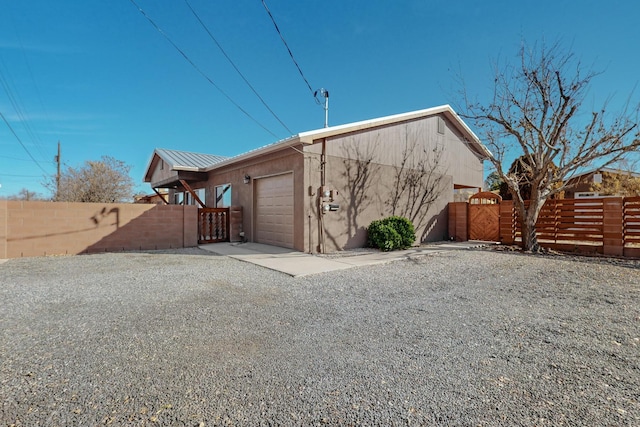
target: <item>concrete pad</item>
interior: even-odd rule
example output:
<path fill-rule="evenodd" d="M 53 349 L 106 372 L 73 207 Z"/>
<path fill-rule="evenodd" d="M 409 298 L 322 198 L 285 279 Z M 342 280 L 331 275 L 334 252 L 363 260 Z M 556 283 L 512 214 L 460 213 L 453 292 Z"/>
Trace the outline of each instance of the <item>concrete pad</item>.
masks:
<path fill-rule="evenodd" d="M 200 245 L 201 248 L 218 254 L 228 256 L 232 258 L 251 263 L 296 277 L 344 269 L 353 267 L 351 265 L 285 248 L 255 243 L 214 243 L 216 244 Z"/>
<path fill-rule="evenodd" d="M 448 242 L 422 246 L 400 251 L 382 252 L 378 251 L 364 254 L 358 253 L 341 252 L 339 257 L 318 256 L 300 252 L 290 249 L 256 243 L 219 243 L 200 245 L 201 248 L 220 255 L 228 256 L 232 258 L 251 263 L 297 277 L 369 265 L 381 264 L 435 253 L 450 250 L 462 250 L 486 246 L 487 242 L 468 241 L 470 242 Z"/>

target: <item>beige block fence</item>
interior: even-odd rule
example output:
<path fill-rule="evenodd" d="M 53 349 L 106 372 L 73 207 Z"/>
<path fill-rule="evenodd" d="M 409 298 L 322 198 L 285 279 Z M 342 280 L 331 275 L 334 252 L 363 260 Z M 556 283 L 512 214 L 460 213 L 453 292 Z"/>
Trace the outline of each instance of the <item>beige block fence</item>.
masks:
<path fill-rule="evenodd" d="M 134 204 L 68 203 L 0 200 L 0 259 L 26 257 L 56 255 L 67 255 L 121 251 L 169 249 L 198 246 L 198 213 L 197 206 Z"/>

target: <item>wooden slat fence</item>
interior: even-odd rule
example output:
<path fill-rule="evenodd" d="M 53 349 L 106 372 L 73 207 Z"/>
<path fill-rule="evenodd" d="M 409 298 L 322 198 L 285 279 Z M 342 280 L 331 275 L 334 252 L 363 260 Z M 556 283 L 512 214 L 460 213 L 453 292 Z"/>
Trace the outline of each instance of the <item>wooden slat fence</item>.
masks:
<path fill-rule="evenodd" d="M 230 234 L 229 230 L 230 222 L 229 208 L 198 208 L 198 219 L 199 231 L 198 244 L 225 242 L 230 240 Z"/>
<path fill-rule="evenodd" d="M 541 210 L 536 227 L 539 244 L 544 247 L 566 251 L 601 253 L 609 255 L 640 257 L 640 197 L 604 197 L 602 198 L 567 199 L 548 200 Z M 521 243 L 521 221 L 512 201 L 502 201 L 500 218 L 501 240 L 505 243 Z"/>
<path fill-rule="evenodd" d="M 600 253 L 607 255 L 635 257 L 640 258 L 640 197 L 604 197 L 596 198 L 548 200 L 541 210 L 536 227 L 539 244 L 544 247 L 565 251 Z M 521 244 L 521 221 L 519 214 L 512 201 L 504 200 L 499 204 L 499 240 L 504 244 Z M 466 230 L 462 230 L 459 224 L 455 229 L 456 234 L 451 236 L 457 239 L 468 234 Z M 456 209 L 450 209 L 450 214 L 457 216 L 462 214 L 463 209 L 456 205 Z M 449 224 L 458 224 L 457 218 L 449 218 Z M 469 228 L 474 227 L 469 216 Z"/>
<path fill-rule="evenodd" d="M 604 217 L 604 207 L 602 199 L 562 199 L 560 200 L 548 200 L 541 210 L 536 227 L 539 240 L 557 243 L 567 242 L 571 243 L 576 241 L 592 243 L 592 242 L 601 243 L 604 237 L 603 231 Z M 518 235 L 521 223 L 518 218 Z"/>

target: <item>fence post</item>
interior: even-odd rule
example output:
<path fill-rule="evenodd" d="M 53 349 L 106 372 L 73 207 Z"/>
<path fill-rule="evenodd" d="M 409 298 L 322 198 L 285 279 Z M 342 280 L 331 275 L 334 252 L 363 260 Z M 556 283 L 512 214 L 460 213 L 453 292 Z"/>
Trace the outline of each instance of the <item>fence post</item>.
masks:
<path fill-rule="evenodd" d="M 623 197 L 616 197 L 614 198 L 605 198 L 603 204 L 603 254 L 613 256 L 624 256 L 624 232 L 623 209 Z"/>
<path fill-rule="evenodd" d="M 449 238 L 458 241 L 468 241 L 467 208 L 467 202 L 450 202 L 448 205 L 448 218 Z"/>
<path fill-rule="evenodd" d="M 500 213 L 499 217 L 500 227 L 500 240 L 502 244 L 509 245 L 513 245 L 515 238 L 515 230 L 513 208 L 513 202 L 510 200 L 503 200 L 500 204 Z"/>
<path fill-rule="evenodd" d="M 8 219 L 8 208 L 6 200 L 0 200 L 0 259 L 8 258 L 7 251 L 7 245 L 8 229 L 7 225 Z"/>

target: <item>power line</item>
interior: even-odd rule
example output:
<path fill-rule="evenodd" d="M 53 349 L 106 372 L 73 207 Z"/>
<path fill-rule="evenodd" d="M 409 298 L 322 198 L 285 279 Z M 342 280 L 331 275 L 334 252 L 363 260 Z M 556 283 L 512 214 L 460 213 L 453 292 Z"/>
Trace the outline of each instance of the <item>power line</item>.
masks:
<path fill-rule="evenodd" d="M 251 84 L 239 69 L 226 52 L 221 45 L 195 11 L 187 0 L 184 0 L 190 10 L 197 20 L 217 46 L 225 57 L 244 81 L 258 98 L 267 109 L 290 134 L 294 134 L 286 125 L 276 114 L 269 106 L 266 102 Z"/>
<path fill-rule="evenodd" d="M 29 61 L 21 39 L 18 34 L 18 38 L 25 63 L 34 87 L 36 92 L 37 97 L 44 113 L 45 117 L 48 122 L 49 126 L 53 127 L 51 124 L 51 119 L 47 109 L 43 101 L 39 87 L 33 73 L 32 68 Z M 43 148 L 38 143 L 37 147 L 44 158 L 48 157 Z M 42 141 L 38 138 L 40 142 Z"/>
<path fill-rule="evenodd" d="M 24 129 L 36 148 L 40 151 L 40 153 L 44 158 L 44 153 L 39 142 L 39 138 L 33 130 L 28 121 L 23 108 L 20 104 L 23 104 L 15 87 L 12 88 L 12 83 L 10 80 L 10 74 L 6 70 L 6 77 L 3 70 L 5 67 L 4 63 L 0 57 L 0 83 L 4 90 L 18 118 Z"/>
<path fill-rule="evenodd" d="M 16 25 L 13 14 L 9 13 L 9 18 L 13 26 L 16 37 L 19 43 L 20 49 L 30 78 L 33 84 L 36 94 L 46 118 L 51 126 L 51 121 L 47 110 L 42 99 L 41 93 L 33 72 L 28 56 L 21 37 Z M 46 153 L 44 148 L 42 147 L 41 142 L 42 142 L 36 133 L 37 140 L 34 140 L 37 149 L 39 150 L 42 157 L 45 158 L 49 157 Z M 24 122 L 22 125 L 26 127 Z"/>
<path fill-rule="evenodd" d="M 171 44 L 198 73 L 202 76 L 235 106 L 249 118 L 274 137 L 278 139 L 278 136 L 263 125 L 237 103 L 224 91 L 207 75 L 195 64 L 183 50 L 179 48 L 167 34 L 157 25 L 153 19 L 149 17 L 141 7 L 133 0 L 129 0 L 158 32 Z"/>
<path fill-rule="evenodd" d="M 12 133 L 29 156 L 43 172 L 45 175 L 49 175 L 48 174 L 40 164 L 33 156 L 19 137 L 3 114 L 0 111 L 0 116 L 3 120 Z"/>
<path fill-rule="evenodd" d="M 13 160 L 18 161 L 22 161 L 31 162 L 31 160 L 29 159 L 20 158 L 11 156 L 0 155 L 0 158 L 5 159 Z M 44 163 L 49 163 L 47 162 L 46 162 Z M 53 162 L 52 162 L 50 163 L 55 163 Z"/>
<path fill-rule="evenodd" d="M 301 77 L 302 77 L 315 100 L 315 93 L 300 67 L 286 41 L 276 22 L 265 1 L 266 0 L 262 0 L 262 3 L 272 22 L 275 28 L 288 52 L 288 53 L 296 67 Z"/>
<path fill-rule="evenodd" d="M 42 176 L 32 175 L 22 175 L 8 174 L 0 173 L 0 176 L 8 177 L 12 177 L 29 178 L 42 178 Z"/>

